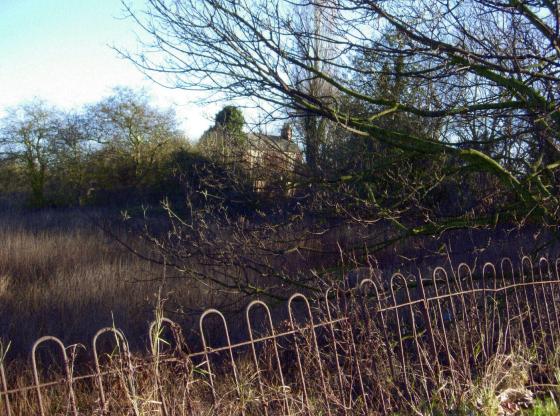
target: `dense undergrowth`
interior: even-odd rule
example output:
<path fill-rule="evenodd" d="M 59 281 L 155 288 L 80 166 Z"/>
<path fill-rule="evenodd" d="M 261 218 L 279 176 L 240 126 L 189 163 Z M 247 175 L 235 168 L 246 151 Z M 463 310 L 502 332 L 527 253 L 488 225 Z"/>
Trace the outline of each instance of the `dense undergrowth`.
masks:
<path fill-rule="evenodd" d="M 80 414 L 99 415 L 103 414 L 144 416 L 157 414 L 172 415 L 272 415 L 327 414 L 386 415 L 521 416 L 551 416 L 559 413 L 558 400 L 560 390 L 558 361 L 556 356 L 545 369 L 531 350 L 521 347 L 508 354 L 498 353 L 489 359 L 478 375 L 468 384 L 458 383 L 444 374 L 430 380 L 432 401 L 425 401 L 420 379 L 414 383 L 413 397 L 407 397 L 399 380 L 392 377 L 388 367 L 372 344 L 364 345 L 353 354 L 343 358 L 344 388 L 340 386 L 332 352 L 322 346 L 321 360 L 322 366 L 319 371 L 310 338 L 299 338 L 302 367 L 306 378 L 305 389 L 298 379 L 297 365 L 294 359 L 290 337 L 278 338 L 285 385 L 279 379 L 272 344 L 267 342 L 257 349 L 260 378 L 249 349 L 235 355 L 236 370 L 235 377 L 226 356 L 209 355 L 211 361 L 218 365 L 212 373 L 215 392 L 213 396 L 205 357 L 188 358 L 183 350 L 174 350 L 162 336 L 150 346 L 154 349 L 147 355 L 135 355 L 128 365 L 121 344 L 103 354 L 101 369 L 109 374 L 102 376 L 104 396 L 101 400 L 98 378 L 94 377 L 73 380 L 74 402 Z M 62 371 L 51 367 L 41 374 L 42 381 L 61 380 L 58 385 L 42 388 L 44 411 L 49 415 L 71 415 L 73 403 Z M 39 413 L 36 390 L 32 388 L 9 396 L 12 415 L 22 416 Z M 10 378 L 10 388 L 33 386 L 32 376 L 27 367 L 12 363 L 7 369 L 12 373 L 20 366 L 16 377 Z M 535 376 L 537 371 L 545 371 L 554 375 L 551 383 L 544 386 L 530 386 L 528 374 L 531 370 Z M 358 395 L 355 377 L 351 370 L 357 363 L 364 369 L 365 396 Z M 356 327 L 340 327 L 340 340 L 346 339 L 352 330 L 356 334 Z M 500 395 L 507 393 L 514 399 L 501 402 Z M 384 404 L 378 388 L 383 390 Z M 321 374 L 327 384 L 321 384 Z M 406 364 L 415 369 L 412 361 Z M 518 399 L 528 395 L 529 400 Z M 264 381 L 261 389 L 259 379 Z"/>

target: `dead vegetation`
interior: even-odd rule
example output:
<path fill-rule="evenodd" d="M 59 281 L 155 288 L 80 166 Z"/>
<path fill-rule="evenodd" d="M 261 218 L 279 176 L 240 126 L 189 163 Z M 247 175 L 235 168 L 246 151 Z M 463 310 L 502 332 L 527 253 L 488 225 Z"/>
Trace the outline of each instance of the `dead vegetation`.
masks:
<path fill-rule="evenodd" d="M 146 354 L 129 354 L 128 345 L 116 328 L 109 326 L 94 344 L 98 346 L 99 371 L 91 371 L 74 357 L 86 354 L 80 347 L 68 346 L 72 378 L 52 365 L 39 367 L 44 414 L 188 415 L 411 414 L 495 415 L 556 414 L 560 379 L 560 358 L 557 347 L 560 297 L 559 261 L 555 262 L 542 258 L 534 262 L 526 257 L 519 262 L 504 260 L 496 265 L 488 263 L 476 268 L 463 264 L 447 269 L 439 268 L 427 277 L 394 275 L 389 280 L 374 273 L 355 288 L 332 288 L 322 297 L 292 296 L 287 303 L 288 321 L 269 314 L 261 302 L 248 305 L 245 321 L 229 327 L 233 320 L 211 309 L 201 316 L 199 338 L 205 348 L 193 348 L 173 322 L 164 317 L 163 307 L 158 307 L 152 325 Z M 20 388 L 9 395 L 11 412 L 15 415 L 40 414 L 36 387 L 25 364 L 7 361 L 5 365 L 10 390 Z M 43 349 L 38 357 L 58 362 L 56 349 Z M 241 342 L 231 340 L 233 332 L 244 326 L 248 332 Z"/>

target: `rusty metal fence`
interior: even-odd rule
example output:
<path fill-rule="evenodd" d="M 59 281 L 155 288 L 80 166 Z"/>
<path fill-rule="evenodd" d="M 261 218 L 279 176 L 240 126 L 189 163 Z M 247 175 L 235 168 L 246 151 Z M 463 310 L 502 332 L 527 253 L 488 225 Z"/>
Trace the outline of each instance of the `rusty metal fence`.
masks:
<path fill-rule="evenodd" d="M 196 414 L 202 408 L 211 413 L 228 406 L 229 414 L 329 414 L 380 414 L 439 406 L 443 409 L 456 408 L 463 399 L 460 394 L 481 379 L 495 358 L 518 354 L 527 356 L 527 385 L 539 390 L 558 384 L 554 368 L 560 368 L 559 340 L 560 334 L 560 260 L 523 258 L 515 262 L 507 258 L 475 267 L 464 264 L 448 268 L 438 267 L 428 276 L 395 274 L 389 278 L 373 274 L 354 287 L 331 288 L 319 298 L 297 292 L 286 301 L 287 318 L 275 324 L 278 308 L 256 299 L 246 306 L 244 317 L 243 339 L 234 341 L 225 316 L 217 309 L 209 309 L 200 316 L 198 332 L 201 349 L 190 353 L 180 326 L 166 317 L 157 319 L 148 328 L 151 357 L 137 357 L 131 353 L 125 336 L 119 329 L 111 327 L 100 329 L 92 340 L 93 370 L 81 372 L 75 367 L 77 346 L 66 347 L 60 339 L 48 335 L 34 342 L 31 354 L 31 382 L 22 386 L 15 375 L 10 377 L 10 365 L 5 356 L 0 365 L 0 406 L 6 416 L 23 414 L 30 408 L 40 415 L 59 414 L 143 414 L 147 405 L 154 414 Z M 48 382 L 49 370 L 40 364 L 41 350 L 45 344 L 51 344 L 50 358 L 56 350 L 62 364 L 52 380 Z M 151 381 L 148 394 L 142 379 L 147 370 Z M 175 411 L 179 392 L 183 395 L 181 412 Z"/>

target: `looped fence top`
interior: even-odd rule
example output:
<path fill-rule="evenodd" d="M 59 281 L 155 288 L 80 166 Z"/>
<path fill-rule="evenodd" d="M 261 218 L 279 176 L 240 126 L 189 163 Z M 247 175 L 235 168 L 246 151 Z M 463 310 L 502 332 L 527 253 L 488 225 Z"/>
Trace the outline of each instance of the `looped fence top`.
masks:
<path fill-rule="evenodd" d="M 233 343 L 226 316 L 218 309 L 209 309 L 200 315 L 198 326 L 202 351 L 187 352 L 181 328 L 176 322 L 164 317 L 151 322 L 148 329 L 151 357 L 140 360 L 133 358 L 124 332 L 114 327 L 101 328 L 94 336 L 91 344 L 96 371 L 75 376 L 72 356 L 59 338 L 48 336 L 37 339 L 31 350 L 33 385 L 10 389 L 5 359 L 0 362 L 1 408 L 7 416 L 14 415 L 16 395 L 32 391 L 40 416 L 50 414 L 44 392 L 56 386 L 66 386 L 66 414 L 78 415 L 80 408 L 76 395 L 76 383 L 88 382 L 99 394 L 99 414 L 110 414 L 112 410 L 106 384 L 109 376 L 115 376 L 114 363 L 118 363 L 119 381 L 128 394 L 129 413 L 139 416 L 137 369 L 159 362 L 192 362 L 193 357 L 204 360 L 189 377 L 202 378 L 210 390 L 215 406 L 221 405 L 227 392 L 222 386 L 226 380 L 233 379 L 238 403 L 247 401 L 246 383 L 251 383 L 257 388 L 252 404 L 263 415 L 276 414 L 277 410 L 286 415 L 313 414 L 318 405 L 324 414 L 361 414 L 398 412 L 402 403 L 430 403 L 440 383 L 471 383 L 497 353 L 508 353 L 519 343 L 534 350 L 538 363 L 529 370 L 530 383 L 534 383 L 534 375 L 558 350 L 560 327 L 560 259 L 552 261 L 542 257 L 535 261 L 525 255 L 518 263 L 504 257 L 498 264 L 486 263 L 474 269 L 464 262 L 453 269 L 438 267 L 426 278 L 396 273 L 385 282 L 367 278 L 348 289 L 329 289 L 320 296 L 311 298 L 308 293 L 295 293 L 282 305 L 272 307 L 261 300 L 254 300 L 246 306 L 243 321 L 247 331 L 247 339 Z M 62 359 L 63 377 L 52 381 L 42 380 L 39 348 L 46 344 L 52 345 L 54 354 Z M 157 400 L 152 400 L 164 416 L 171 413 L 163 379 L 156 364 Z M 273 325 L 276 308 L 287 308 L 288 328 Z M 109 365 L 102 365 L 101 338 L 111 347 L 105 355 Z M 248 371 L 254 376 L 248 382 L 240 372 L 248 362 L 252 366 Z M 368 350 L 376 352 L 365 362 L 359 355 Z M 209 340 L 219 337 L 223 345 L 214 347 Z M 161 343 L 168 344 L 172 354 L 162 353 Z M 174 371 L 186 371 L 186 365 L 173 366 Z M 172 339 L 164 339 L 166 328 L 171 331 Z M 278 384 L 278 393 L 270 397 L 270 391 Z M 554 376 L 539 374 L 540 382 Z M 217 325 L 209 325 L 210 318 L 217 319 Z M 390 380 L 392 391 L 382 384 Z M 220 354 L 228 359 L 219 362 Z M 442 400 L 450 400 L 443 392 Z M 239 411 L 243 415 L 246 410 L 243 406 Z"/>

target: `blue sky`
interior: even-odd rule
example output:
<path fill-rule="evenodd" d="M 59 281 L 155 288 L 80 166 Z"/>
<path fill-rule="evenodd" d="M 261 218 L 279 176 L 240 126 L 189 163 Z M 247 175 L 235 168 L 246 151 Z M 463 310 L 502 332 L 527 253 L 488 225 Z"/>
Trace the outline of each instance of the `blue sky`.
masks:
<path fill-rule="evenodd" d="M 36 97 L 42 98 L 64 109 L 75 108 L 83 104 L 94 102 L 109 94 L 114 86 L 125 85 L 135 88 L 146 88 L 158 106 L 175 106 L 180 121 L 189 138 L 196 139 L 208 126 L 211 118 L 220 107 L 214 106 L 204 108 L 194 103 L 194 93 L 167 89 L 160 87 L 148 80 L 129 62 L 119 58 L 109 44 L 132 51 L 137 49 L 136 34 L 137 28 L 131 20 L 121 18 L 124 14 L 119 0 L 0 0 L 0 116 L 6 108 Z M 142 8 L 143 0 L 129 0 L 135 5 Z"/>

